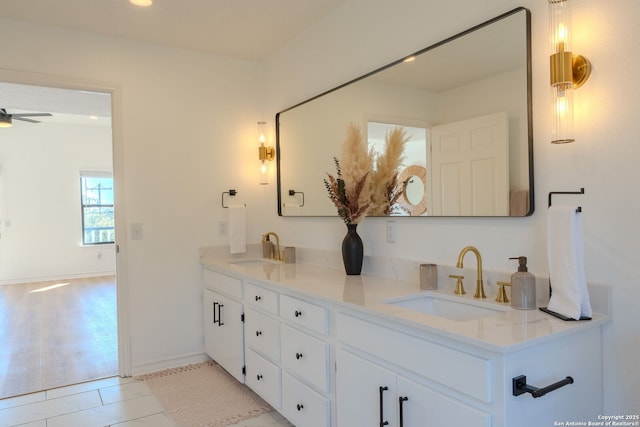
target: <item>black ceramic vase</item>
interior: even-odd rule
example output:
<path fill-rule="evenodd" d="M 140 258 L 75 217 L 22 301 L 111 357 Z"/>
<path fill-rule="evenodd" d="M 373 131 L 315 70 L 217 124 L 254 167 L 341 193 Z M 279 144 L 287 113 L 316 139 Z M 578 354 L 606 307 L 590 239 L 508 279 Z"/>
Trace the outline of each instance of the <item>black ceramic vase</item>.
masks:
<path fill-rule="evenodd" d="M 363 259 L 363 243 L 360 237 L 357 233 L 357 224 L 347 224 L 348 231 L 342 242 L 342 254 L 346 275 L 360 275 L 362 269 Z"/>

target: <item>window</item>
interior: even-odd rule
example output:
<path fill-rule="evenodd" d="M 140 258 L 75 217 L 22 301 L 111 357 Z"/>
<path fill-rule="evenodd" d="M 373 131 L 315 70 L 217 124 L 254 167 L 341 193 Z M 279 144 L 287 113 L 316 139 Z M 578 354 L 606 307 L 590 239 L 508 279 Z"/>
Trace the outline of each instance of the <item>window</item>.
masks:
<path fill-rule="evenodd" d="M 82 225 L 82 241 L 83 245 L 90 245 L 114 243 L 115 239 L 114 202 L 113 179 L 111 173 L 95 172 L 82 172 L 80 177 L 81 183 Z"/>

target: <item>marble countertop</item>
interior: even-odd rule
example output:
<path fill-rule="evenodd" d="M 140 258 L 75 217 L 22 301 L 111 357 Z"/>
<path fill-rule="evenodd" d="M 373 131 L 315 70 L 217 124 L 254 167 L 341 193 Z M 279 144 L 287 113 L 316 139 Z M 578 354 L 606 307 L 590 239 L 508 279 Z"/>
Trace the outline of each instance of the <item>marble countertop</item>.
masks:
<path fill-rule="evenodd" d="M 610 320 L 608 315 L 595 313 L 591 321 L 563 321 L 539 310 L 514 310 L 507 304 L 497 303 L 491 298 L 480 300 L 473 298 L 473 291 L 461 296 L 453 295 L 450 288 L 440 289 L 436 291 L 422 291 L 416 283 L 369 275 L 348 276 L 341 270 L 303 263 L 291 264 L 264 261 L 258 258 L 241 259 L 237 258 L 229 259 L 213 257 L 202 257 L 201 264 L 205 267 L 259 282 L 273 285 L 278 291 L 299 294 L 317 299 L 389 321 L 499 353 L 508 353 L 594 327 L 599 327 Z M 441 316 L 431 315 L 388 303 L 388 301 L 414 295 L 434 293 L 441 298 L 497 309 L 495 314 L 469 320 L 453 320 Z"/>

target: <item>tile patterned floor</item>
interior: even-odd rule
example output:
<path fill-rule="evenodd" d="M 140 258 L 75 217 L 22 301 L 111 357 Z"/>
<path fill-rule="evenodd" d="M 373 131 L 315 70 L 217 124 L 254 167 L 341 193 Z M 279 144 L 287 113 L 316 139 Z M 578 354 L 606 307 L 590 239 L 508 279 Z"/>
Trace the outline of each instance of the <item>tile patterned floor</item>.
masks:
<path fill-rule="evenodd" d="M 0 400 L 0 426 L 5 427 L 19 426 L 24 427 L 144 427 L 176 427 L 172 420 L 166 416 L 162 408 L 145 383 L 134 379 L 113 377 L 101 380 Z M 287 427 L 292 426 L 275 411 L 253 419 L 238 423 L 234 427 Z"/>

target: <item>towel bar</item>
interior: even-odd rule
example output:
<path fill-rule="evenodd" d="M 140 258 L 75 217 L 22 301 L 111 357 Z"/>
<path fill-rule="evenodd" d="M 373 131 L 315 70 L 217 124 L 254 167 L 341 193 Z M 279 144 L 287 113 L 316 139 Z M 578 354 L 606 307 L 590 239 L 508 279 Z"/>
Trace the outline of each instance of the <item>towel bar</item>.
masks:
<path fill-rule="evenodd" d="M 526 384 L 526 375 L 521 375 L 516 377 L 512 378 L 512 392 L 513 396 L 518 396 L 525 393 L 529 393 L 535 398 L 541 397 L 550 392 L 558 389 L 566 385 L 574 383 L 573 377 L 568 376 L 564 379 L 552 384 L 545 387 L 539 388 Z"/>
<path fill-rule="evenodd" d="M 548 197 L 548 207 L 551 207 L 552 203 L 552 195 L 559 194 L 584 194 L 585 192 L 584 188 L 581 188 L 580 191 L 570 192 L 563 191 L 559 191 L 549 192 Z M 577 207 L 576 212 L 582 212 L 582 208 L 580 207 L 581 206 Z"/>
<path fill-rule="evenodd" d="M 232 197 L 236 196 L 237 192 L 235 189 L 230 189 L 230 190 L 226 192 L 222 192 L 221 199 L 222 200 L 221 203 L 223 208 L 227 208 L 230 206 L 225 206 L 224 202 L 224 198 L 225 194 L 227 194 Z M 246 204 L 245 205 L 246 207 Z"/>

